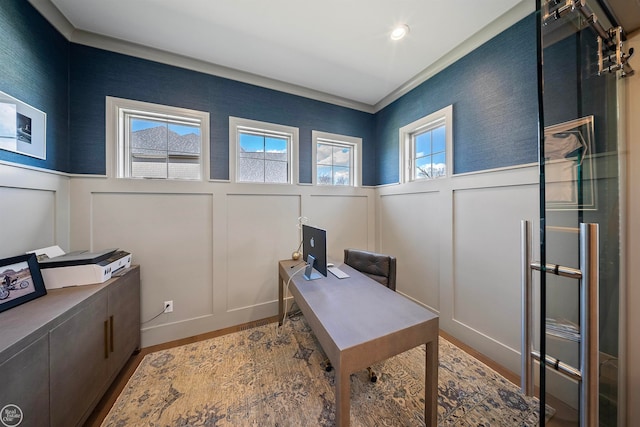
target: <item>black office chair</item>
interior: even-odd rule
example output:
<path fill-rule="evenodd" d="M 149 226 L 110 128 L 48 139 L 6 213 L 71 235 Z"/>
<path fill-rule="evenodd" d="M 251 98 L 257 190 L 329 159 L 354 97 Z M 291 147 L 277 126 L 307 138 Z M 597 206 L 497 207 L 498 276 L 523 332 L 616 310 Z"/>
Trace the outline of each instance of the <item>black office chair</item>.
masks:
<path fill-rule="evenodd" d="M 361 272 L 385 286 L 394 291 L 396 290 L 396 258 L 392 256 L 362 250 L 352 249 L 344 249 L 344 263 Z"/>
<path fill-rule="evenodd" d="M 394 291 L 396 290 L 396 258 L 392 256 L 362 250 L 352 249 L 344 249 L 344 263 L 361 272 L 384 286 Z M 377 382 L 377 376 L 372 370 L 370 366 L 367 369 L 370 381 Z M 329 361 L 324 368 L 329 372 L 332 368 Z"/>

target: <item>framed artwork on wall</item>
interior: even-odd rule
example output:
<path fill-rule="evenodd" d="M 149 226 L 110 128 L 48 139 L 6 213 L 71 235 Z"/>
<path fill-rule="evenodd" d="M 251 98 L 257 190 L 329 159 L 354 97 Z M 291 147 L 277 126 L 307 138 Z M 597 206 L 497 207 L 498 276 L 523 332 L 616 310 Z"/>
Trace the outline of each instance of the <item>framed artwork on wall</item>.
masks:
<path fill-rule="evenodd" d="M 46 159 L 46 113 L 39 110 L 3 92 L 0 92 L 0 149 L 2 149 L 41 159 Z"/>
<path fill-rule="evenodd" d="M 0 260 L 0 312 L 4 311 L 42 296 L 46 294 L 46 290 L 40 270 L 36 255 L 34 254 L 27 254 Z"/>

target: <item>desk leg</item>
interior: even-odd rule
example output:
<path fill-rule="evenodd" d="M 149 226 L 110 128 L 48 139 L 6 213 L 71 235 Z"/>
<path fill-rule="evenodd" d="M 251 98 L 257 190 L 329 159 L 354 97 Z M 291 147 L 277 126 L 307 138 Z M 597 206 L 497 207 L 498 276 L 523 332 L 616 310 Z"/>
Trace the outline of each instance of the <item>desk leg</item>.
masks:
<path fill-rule="evenodd" d="M 279 298 L 278 303 L 279 311 L 278 326 L 282 326 L 283 319 L 284 313 L 284 291 L 283 286 L 284 288 L 284 282 L 281 276 L 279 274 L 278 280 L 278 284 Z"/>
<path fill-rule="evenodd" d="M 437 427 L 438 403 L 438 337 L 434 340 L 426 344 L 425 378 L 425 424 L 429 427 Z"/>
<path fill-rule="evenodd" d="M 350 423 L 350 375 L 348 372 L 344 372 L 340 367 L 335 367 L 335 382 L 336 404 L 336 427 L 348 427 Z"/>

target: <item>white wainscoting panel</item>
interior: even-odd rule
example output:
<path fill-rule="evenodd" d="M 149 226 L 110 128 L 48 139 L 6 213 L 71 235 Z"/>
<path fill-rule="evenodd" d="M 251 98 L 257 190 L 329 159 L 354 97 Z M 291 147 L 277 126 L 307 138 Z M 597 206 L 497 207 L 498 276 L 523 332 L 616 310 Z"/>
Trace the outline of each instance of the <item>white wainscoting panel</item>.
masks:
<path fill-rule="evenodd" d="M 442 224 L 438 220 L 442 209 L 439 191 L 407 193 L 385 195 L 380 198 L 379 205 L 379 224 L 380 252 L 392 255 L 397 258 L 397 291 L 402 293 L 418 301 L 438 313 L 440 305 L 440 248 Z"/>
<path fill-rule="evenodd" d="M 174 312 L 165 314 L 144 325 L 143 329 L 213 314 L 212 269 L 213 244 L 212 215 L 213 195 L 207 194 L 107 193 L 93 193 L 91 203 L 91 238 L 94 250 L 118 248 L 132 252 L 134 264 L 141 264 L 142 320 L 150 319 L 162 311 L 164 301 L 174 300 Z"/>
<path fill-rule="evenodd" d="M 379 187 L 377 201 L 377 238 L 380 251 L 396 255 L 398 259 L 398 291 L 439 313 L 441 329 L 516 373 L 520 370 L 521 303 L 520 238 L 520 220 L 525 219 L 532 221 L 533 252 L 537 254 L 538 206 L 538 178 L 536 165 L 526 165 L 521 167 L 500 169 L 431 180 Z"/>
<path fill-rule="evenodd" d="M 521 293 L 520 232 L 520 220 L 528 218 L 538 205 L 537 186 L 504 186 L 454 191 L 454 248 L 453 319 L 471 329 L 487 336 L 516 351 L 520 348 Z"/>
<path fill-rule="evenodd" d="M 18 165 L 0 163 L 0 202 L 1 206 L 0 221 L 0 258 L 6 258 L 23 254 L 28 251 L 54 245 L 58 245 L 67 252 L 69 243 L 69 178 L 59 173 L 43 171 Z"/>
<path fill-rule="evenodd" d="M 295 195 L 241 194 L 229 194 L 227 198 L 227 219 L 228 229 L 227 252 L 227 310 L 235 310 L 253 307 L 276 301 L 278 297 L 277 279 L 278 275 L 278 260 L 289 258 L 299 243 L 298 236 L 297 219 L 300 215 L 300 197 Z"/>
<path fill-rule="evenodd" d="M 0 187 L 0 195 L 2 215 L 1 214 L 0 241 L 2 245 L 2 256 L 6 257 L 19 255 L 31 250 L 55 245 L 55 192 L 51 191 L 34 189 Z"/>
<path fill-rule="evenodd" d="M 85 249 L 98 250 L 110 247 L 119 247 L 132 253 L 134 262 L 141 266 L 143 320 L 148 320 L 162 311 L 164 301 L 174 300 L 174 312 L 144 324 L 142 330 L 142 346 L 146 347 L 275 316 L 278 309 L 278 260 L 290 258 L 300 243 L 299 217 L 306 212 L 328 229 L 329 235 L 342 236 L 333 245 L 342 252 L 343 247 L 367 245 L 374 241 L 375 207 L 373 188 L 320 188 L 316 186 L 149 180 L 126 180 L 107 177 L 73 177 L 71 183 L 70 238 L 73 250 Z"/>
<path fill-rule="evenodd" d="M 364 196 L 334 195 L 312 195 L 305 207 L 304 214 L 309 220 L 308 224 L 327 230 L 327 242 L 328 262 L 341 263 L 344 258 L 344 248 L 355 248 L 367 250 L 372 249 L 368 235 L 369 226 L 368 197 Z"/>

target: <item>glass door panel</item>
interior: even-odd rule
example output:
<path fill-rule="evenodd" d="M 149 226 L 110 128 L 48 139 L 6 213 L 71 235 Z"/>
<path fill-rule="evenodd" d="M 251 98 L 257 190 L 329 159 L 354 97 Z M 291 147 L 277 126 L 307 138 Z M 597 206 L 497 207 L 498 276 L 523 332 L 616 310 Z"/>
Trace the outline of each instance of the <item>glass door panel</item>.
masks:
<path fill-rule="evenodd" d="M 541 258 L 545 260 L 547 271 L 539 274 L 543 299 L 536 323 L 543 334 L 544 344 L 539 343 L 544 367 L 540 372 L 546 404 L 564 406 L 562 414 L 556 422 L 551 418 L 550 425 L 578 425 L 580 408 L 585 403 L 581 396 L 579 384 L 554 370 L 548 361 L 557 360 L 579 369 L 581 365 L 580 340 L 581 305 L 580 300 L 581 281 L 557 275 L 547 267 L 553 264 L 580 270 L 580 223 L 598 223 L 599 233 L 599 328 L 599 419 L 600 426 L 617 426 L 617 381 L 619 284 L 620 274 L 620 198 L 618 138 L 618 76 L 614 73 L 598 73 L 598 33 L 579 11 L 557 12 L 557 16 L 544 16 L 550 9 L 547 2 L 547 9 L 543 6 L 540 17 L 543 22 L 542 29 L 544 145 L 541 149 L 540 183 L 545 188 L 541 211 Z M 608 30 L 611 26 L 597 6 L 587 2 L 588 7 L 596 14 L 601 25 Z M 561 10 L 554 1 L 551 6 Z M 567 424 L 558 423 L 562 418 Z"/>

